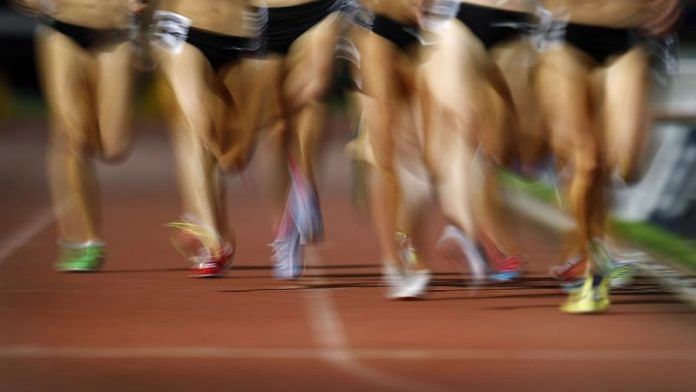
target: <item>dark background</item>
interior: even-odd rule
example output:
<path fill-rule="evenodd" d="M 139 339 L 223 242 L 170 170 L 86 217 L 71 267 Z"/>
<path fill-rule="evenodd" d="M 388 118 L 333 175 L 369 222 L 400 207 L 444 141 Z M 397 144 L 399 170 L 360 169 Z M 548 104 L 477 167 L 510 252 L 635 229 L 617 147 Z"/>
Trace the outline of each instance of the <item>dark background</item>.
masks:
<path fill-rule="evenodd" d="M 32 18 L 19 15 L 8 7 L 7 0 L 0 0 L 0 82 L 8 83 L 11 90 L 16 93 L 23 94 L 37 93 L 37 83 L 35 73 L 33 38 L 34 22 Z M 696 5 L 688 5 L 679 29 L 680 39 L 685 44 L 696 44 Z"/>

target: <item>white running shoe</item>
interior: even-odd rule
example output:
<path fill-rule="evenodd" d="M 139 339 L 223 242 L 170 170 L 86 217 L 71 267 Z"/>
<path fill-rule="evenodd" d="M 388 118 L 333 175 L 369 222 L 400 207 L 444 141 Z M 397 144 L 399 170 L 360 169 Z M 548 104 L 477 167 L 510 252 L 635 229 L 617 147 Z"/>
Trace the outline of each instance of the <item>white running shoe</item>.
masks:
<path fill-rule="evenodd" d="M 428 270 L 420 270 L 408 272 L 403 281 L 399 290 L 395 294 L 394 299 L 414 299 L 423 298 L 427 291 L 428 285 L 431 279 L 431 272 Z"/>
<path fill-rule="evenodd" d="M 382 270 L 382 278 L 387 287 L 386 297 L 390 299 L 397 298 L 397 294 L 401 289 L 403 285 L 405 277 L 403 273 L 396 265 L 389 263 L 384 263 Z"/>
<path fill-rule="evenodd" d="M 304 248 L 300 241 L 301 237 L 296 228 L 286 214 L 284 217 L 275 240 L 271 245 L 273 252 L 272 258 L 274 270 L 273 272 L 276 279 L 283 280 L 296 279 L 301 277 L 304 271 Z"/>
<path fill-rule="evenodd" d="M 444 229 L 442 234 L 436 246 L 439 251 L 447 257 L 463 264 L 468 262 L 468 264 L 474 283 L 480 283 L 485 281 L 487 266 L 485 260 L 478 249 L 476 245 L 464 232 L 452 225 L 447 225 Z"/>

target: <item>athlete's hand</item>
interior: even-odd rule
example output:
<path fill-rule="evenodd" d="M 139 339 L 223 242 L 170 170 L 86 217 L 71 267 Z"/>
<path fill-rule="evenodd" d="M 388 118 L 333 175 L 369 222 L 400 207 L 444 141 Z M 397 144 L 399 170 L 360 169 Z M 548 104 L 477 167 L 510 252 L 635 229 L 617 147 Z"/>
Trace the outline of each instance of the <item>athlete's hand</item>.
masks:
<path fill-rule="evenodd" d="M 682 12 L 683 4 L 681 0 L 652 0 L 649 10 L 650 14 L 646 16 L 646 20 L 641 27 L 645 33 L 651 36 L 663 36 L 671 32 L 680 18 Z"/>

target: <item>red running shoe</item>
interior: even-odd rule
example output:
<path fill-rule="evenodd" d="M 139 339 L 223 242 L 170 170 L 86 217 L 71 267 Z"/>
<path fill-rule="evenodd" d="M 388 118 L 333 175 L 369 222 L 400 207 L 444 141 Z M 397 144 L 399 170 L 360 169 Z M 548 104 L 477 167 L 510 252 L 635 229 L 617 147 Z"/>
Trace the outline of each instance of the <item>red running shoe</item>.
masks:
<path fill-rule="evenodd" d="M 234 253 L 234 247 L 228 243 L 220 245 L 220 249 L 213 251 L 207 248 L 200 248 L 199 255 L 191 258 L 193 265 L 191 268 L 191 277 L 196 278 L 204 278 L 221 277 L 229 270 L 232 264 L 232 257 Z"/>
<path fill-rule="evenodd" d="M 498 282 L 507 282 L 512 281 L 520 277 L 523 271 L 523 258 L 519 255 L 506 255 L 501 252 L 493 242 L 492 240 L 485 236 L 481 236 L 479 242 L 483 249 L 489 265 L 489 279 Z"/>
<path fill-rule="evenodd" d="M 219 236 L 202 225 L 193 222 L 192 218 L 187 218 L 183 221 L 170 223 L 168 226 L 178 230 L 172 238 L 176 249 L 192 262 L 191 276 L 196 278 L 215 277 L 222 276 L 231 266 L 232 257 L 235 249 L 232 244 L 222 241 Z"/>
<path fill-rule="evenodd" d="M 559 281 L 562 289 L 567 292 L 572 292 L 581 287 L 585 279 L 586 263 L 586 258 L 579 255 L 577 255 L 567 260 L 565 263 L 551 267 L 549 272 L 551 276 Z"/>
<path fill-rule="evenodd" d="M 562 282 L 568 282 L 583 279 L 585 275 L 586 261 L 584 257 L 577 255 L 576 256 L 569 258 L 565 263 L 551 267 L 549 272 L 551 276 Z"/>

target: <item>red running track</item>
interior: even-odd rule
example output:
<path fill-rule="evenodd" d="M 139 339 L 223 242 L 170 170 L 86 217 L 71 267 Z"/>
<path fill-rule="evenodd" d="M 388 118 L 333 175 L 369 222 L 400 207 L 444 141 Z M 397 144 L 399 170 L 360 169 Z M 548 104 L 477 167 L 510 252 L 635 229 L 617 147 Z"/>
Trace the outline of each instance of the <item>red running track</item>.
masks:
<path fill-rule="evenodd" d="M 128 163 L 115 168 L 99 167 L 102 175 L 105 237 L 108 244 L 108 260 L 103 273 L 76 275 L 52 272 L 56 248 L 42 165 L 46 131 L 41 124 L 5 123 L 0 138 L 0 359 L 0 389 L 9 391 L 40 390 L 150 391 L 155 390 L 276 390 L 299 391 L 330 390 L 573 391 L 691 391 L 696 389 L 696 313 L 645 277 L 613 296 L 614 306 L 605 315 L 573 316 L 560 313 L 557 308 L 564 296 L 545 272 L 558 255 L 559 235 L 518 218 L 513 223 L 530 255 L 529 271 L 519 283 L 484 286 L 476 290 L 467 286 L 456 268 L 425 251 L 436 273 L 431 293 L 425 301 L 391 302 L 382 298 L 378 247 L 368 219 L 351 204 L 349 164 L 341 153 L 339 131 L 329 147 L 322 192 L 327 228 L 326 243 L 312 252 L 306 278 L 296 282 L 277 282 L 270 278 L 269 222 L 251 174 L 244 180 L 230 179 L 230 218 L 235 224 L 239 249 L 234 268 L 226 279 L 194 280 L 186 278 L 186 262 L 171 248 L 165 224 L 179 214 L 172 160 L 161 126 L 141 124 L 142 134 Z M 430 239 L 435 241 L 441 222 L 436 218 L 427 226 Z"/>

